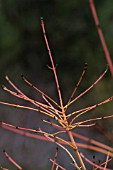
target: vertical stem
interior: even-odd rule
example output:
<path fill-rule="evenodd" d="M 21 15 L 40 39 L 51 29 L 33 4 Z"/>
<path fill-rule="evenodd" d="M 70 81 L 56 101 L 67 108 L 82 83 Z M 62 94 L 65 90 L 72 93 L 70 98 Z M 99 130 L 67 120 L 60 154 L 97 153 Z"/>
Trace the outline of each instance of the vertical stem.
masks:
<path fill-rule="evenodd" d="M 44 37 L 46 45 L 50 59 L 52 65 L 52 69 L 54 74 L 55 79 L 58 92 L 60 103 L 61 107 L 63 107 L 62 96 L 61 98 L 61 93 L 59 85 L 58 78 L 56 72 L 56 70 L 53 59 L 49 45 L 46 34 L 45 29 L 43 18 L 41 18 L 41 24 Z"/>
<path fill-rule="evenodd" d="M 82 159 L 80 154 L 78 150 L 78 148 L 74 139 L 71 131 L 68 131 L 68 134 L 72 143 L 75 148 L 75 152 L 79 160 L 80 164 L 82 168 L 82 170 L 86 170 L 85 166 Z"/>
<path fill-rule="evenodd" d="M 48 40 L 46 34 L 44 23 L 43 18 L 41 18 L 41 24 L 44 37 L 46 45 L 50 59 L 52 65 L 52 69 L 54 74 L 56 84 L 59 97 L 60 104 L 62 111 L 63 117 L 64 115 L 64 119 L 66 122 L 66 118 L 63 104 L 61 93 L 58 79 L 57 75 L 56 70 L 53 59 L 49 45 Z"/>
<path fill-rule="evenodd" d="M 56 70 L 53 59 L 49 45 L 48 40 L 46 34 L 45 28 L 43 20 L 43 18 L 41 18 L 41 24 L 44 37 L 46 45 L 50 59 L 52 66 L 52 68 L 54 75 L 55 80 L 58 93 L 59 97 L 60 104 L 62 112 L 64 119 L 64 123 L 67 129 L 68 129 L 68 122 L 66 118 L 65 111 L 63 104 L 63 102 L 60 89 L 59 84 L 58 78 L 57 75 Z M 81 157 L 75 142 L 71 131 L 67 130 L 68 132 L 68 134 L 72 143 L 75 148 L 75 152 L 79 160 L 81 166 L 83 170 L 87 170 L 86 169 Z M 80 169 L 76 163 L 76 168 L 79 170 L 80 170 Z"/>

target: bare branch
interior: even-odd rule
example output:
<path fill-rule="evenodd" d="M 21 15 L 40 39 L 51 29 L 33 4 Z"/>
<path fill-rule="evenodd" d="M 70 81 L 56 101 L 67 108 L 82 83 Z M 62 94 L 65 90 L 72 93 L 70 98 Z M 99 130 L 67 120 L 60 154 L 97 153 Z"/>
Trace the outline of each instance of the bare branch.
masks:
<path fill-rule="evenodd" d="M 109 51 L 106 43 L 104 37 L 101 27 L 99 21 L 96 10 L 93 0 L 89 0 L 90 4 L 90 6 L 92 13 L 95 23 L 95 24 L 97 28 L 97 29 L 100 39 L 105 55 L 106 59 L 110 68 L 111 74 L 113 78 L 113 66 Z"/>

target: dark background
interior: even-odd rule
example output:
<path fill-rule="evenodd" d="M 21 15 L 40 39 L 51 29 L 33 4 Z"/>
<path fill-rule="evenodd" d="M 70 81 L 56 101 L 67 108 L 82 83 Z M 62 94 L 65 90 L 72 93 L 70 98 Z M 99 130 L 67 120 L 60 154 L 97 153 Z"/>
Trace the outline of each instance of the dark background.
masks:
<path fill-rule="evenodd" d="M 64 101 L 65 104 L 80 76 L 86 62 L 88 63 L 88 70 L 78 90 L 76 95 L 83 91 L 93 83 L 102 73 L 106 68 L 107 63 L 100 41 L 90 8 L 88 0 L 72 0 L 70 1 L 66 0 L 59 1 L 61 0 L 0 0 L 0 83 L 9 87 L 8 83 L 5 80 L 6 73 L 16 85 L 27 94 L 40 101 L 40 98 L 35 91 L 27 86 L 22 80 L 20 75 L 22 73 L 34 84 L 46 93 L 56 100 L 57 100 L 57 95 L 53 75 L 51 71 L 47 67 L 50 63 L 41 28 L 40 17 L 44 18 L 45 25 L 49 42 L 55 63 L 58 64 L 57 71 Z M 55 151 L 55 145 L 45 144 L 48 146 L 44 148 L 45 142 L 40 143 L 39 141 L 24 138 L 7 131 L 0 129 L 0 164 L 5 166 L 11 167 L 11 169 L 16 169 L 8 163 L 1 150 L 6 149 L 11 156 L 26 169 L 33 170 L 37 169 L 42 170 L 50 168 L 50 163 L 47 157 L 52 157 Z M 0 119 L 5 122 L 15 125 L 33 128 L 43 127 L 41 121 L 41 115 L 36 113 L 19 109 L 10 108 L 6 106 L 0 106 Z M 74 110 L 81 108 L 97 103 L 113 95 L 113 81 L 109 70 L 103 79 L 103 80 L 73 106 Z M 113 0 L 95 0 L 95 3 L 100 22 L 111 56 L 113 53 Z M 112 100 L 111 102 L 86 115 L 93 117 L 113 114 Z M 0 97 L 1 101 L 7 101 L 21 104 L 25 104 L 22 100 L 18 100 L 1 90 L 0 93 Z M 112 133 L 112 119 L 100 123 Z M 69 158 L 67 157 L 59 161 L 64 167 L 73 168 L 70 164 L 70 160 L 66 161 L 64 160 Z M 96 127 L 90 130 L 95 133 L 95 138 L 104 141 L 104 140 L 99 131 L 96 131 Z M 80 131 L 87 136 L 89 136 L 89 129 L 84 129 Z M 105 138 L 105 142 L 110 145 L 112 142 Z M 61 155 L 66 154 L 61 150 L 59 154 Z M 93 133 L 90 133 L 91 137 L 94 137 Z M 89 153 L 90 156 L 96 153 Z M 48 127 L 48 132 L 52 128 Z"/>

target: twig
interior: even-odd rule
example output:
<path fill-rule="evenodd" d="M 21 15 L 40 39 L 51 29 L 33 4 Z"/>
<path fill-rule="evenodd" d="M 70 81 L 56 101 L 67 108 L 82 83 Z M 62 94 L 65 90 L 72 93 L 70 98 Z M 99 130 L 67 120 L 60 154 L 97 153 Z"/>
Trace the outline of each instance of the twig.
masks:
<path fill-rule="evenodd" d="M 67 148 L 66 148 L 62 145 L 53 139 L 48 136 L 49 135 L 44 134 L 44 136 L 48 138 L 53 142 L 54 142 L 64 150 L 65 150 L 70 157 L 72 159 L 73 163 L 78 170 L 80 170 L 80 169 L 77 164 L 74 158 Z"/>
<path fill-rule="evenodd" d="M 62 166 L 55 162 L 55 165 L 59 168 L 63 170 L 67 170 L 66 169 L 62 167 Z M 49 160 L 53 163 L 54 161 L 50 158 Z M 57 170 L 57 169 L 56 168 L 56 170 Z"/>
<path fill-rule="evenodd" d="M 56 148 L 56 152 L 54 158 L 51 170 L 54 170 L 54 167 L 56 163 L 56 161 L 58 154 L 58 148 Z"/>
<path fill-rule="evenodd" d="M 46 97 L 47 98 L 57 106 L 60 108 L 60 106 L 51 98 L 46 94 L 40 90 L 40 89 L 36 87 L 25 78 L 23 74 L 21 74 L 22 79 L 30 86 L 32 87 L 38 92 L 42 95 Z"/>
<path fill-rule="evenodd" d="M 104 170 L 106 170 L 109 158 L 109 152 L 108 152 L 105 163 Z"/>
<path fill-rule="evenodd" d="M 94 163 L 84 156 L 83 153 L 80 153 L 81 155 L 87 162 L 95 167 L 99 168 L 101 170 L 105 170 L 103 167 L 101 167 L 98 165 Z M 106 170 L 111 170 L 113 169 L 107 169 L 106 167 Z"/>
<path fill-rule="evenodd" d="M 23 168 L 14 161 L 15 160 L 11 158 L 5 150 L 3 150 L 4 153 L 7 159 L 15 166 L 20 170 L 23 170 Z"/>
<path fill-rule="evenodd" d="M 77 100 L 84 95 L 90 90 L 103 78 L 106 73 L 108 69 L 108 66 L 105 71 L 104 71 L 102 75 L 100 75 L 100 77 L 88 88 L 75 98 L 71 101 L 70 102 L 68 105 L 69 105 L 70 105 L 76 101 Z M 64 107 L 67 107 L 67 105 L 66 106 Z"/>
<path fill-rule="evenodd" d="M 95 109 L 95 108 L 100 106 L 111 101 L 112 99 L 113 101 L 113 96 L 110 97 L 103 101 L 99 103 L 94 105 L 87 108 L 85 109 L 87 110 L 83 109 L 83 112 L 80 113 L 71 120 L 70 125 L 79 117 L 83 115 L 84 113 L 88 113 L 87 112 L 92 110 Z M 78 111 L 71 114 L 77 114 L 75 113 L 80 112 Z M 86 121 L 87 123 L 87 120 Z"/>
<path fill-rule="evenodd" d="M 65 111 L 67 109 L 70 104 L 70 103 L 72 100 L 76 91 L 78 88 L 78 87 L 80 84 L 85 73 L 87 69 L 87 63 L 85 63 L 85 66 L 81 75 L 78 82 L 75 87 L 71 95 L 71 97 L 70 97 L 68 102 L 67 103 Z"/>
<path fill-rule="evenodd" d="M 106 43 L 104 37 L 100 24 L 97 14 L 95 6 L 93 0 L 89 0 L 90 4 L 90 6 L 92 13 L 95 23 L 95 24 L 97 28 L 97 29 L 100 39 L 105 55 L 106 59 L 110 68 L 111 74 L 113 78 L 113 66 L 109 51 Z"/>
<path fill-rule="evenodd" d="M 59 84 L 58 78 L 56 72 L 56 68 L 54 64 L 53 58 L 51 52 L 47 38 L 44 24 L 43 18 L 41 16 L 41 24 L 44 37 L 46 45 L 50 59 L 52 65 L 52 69 L 54 74 L 55 79 L 58 92 L 60 103 L 61 108 L 63 108 L 63 103 L 60 89 Z"/>

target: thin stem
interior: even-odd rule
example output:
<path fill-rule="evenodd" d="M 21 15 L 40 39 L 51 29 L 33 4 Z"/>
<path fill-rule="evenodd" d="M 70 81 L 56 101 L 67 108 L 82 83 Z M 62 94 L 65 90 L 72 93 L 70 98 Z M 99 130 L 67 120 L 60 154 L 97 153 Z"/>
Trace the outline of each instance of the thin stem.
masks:
<path fill-rule="evenodd" d="M 67 170 L 66 169 L 62 167 L 62 166 L 55 162 L 54 164 L 59 168 L 63 170 Z M 49 160 L 50 160 L 53 164 L 54 160 L 51 159 L 51 157 Z M 56 170 L 57 170 L 57 169 L 56 168 Z"/>
<path fill-rule="evenodd" d="M 54 114 L 50 112 L 52 111 L 49 111 L 50 106 L 49 108 L 49 106 L 42 103 L 36 101 L 32 99 L 31 99 L 24 94 L 18 94 L 8 89 L 4 86 L 2 87 L 3 89 L 4 90 L 11 94 L 12 95 L 22 99 L 28 101 L 38 107 L 42 110 L 46 112 L 47 112 L 48 116 L 49 114 L 52 115 Z M 53 117 L 57 120 L 58 120 L 57 116 L 54 115 Z"/>
<path fill-rule="evenodd" d="M 101 27 L 99 21 L 96 10 L 93 0 L 89 0 L 90 6 L 92 13 L 95 23 L 95 24 L 97 28 L 97 29 L 100 39 L 105 55 L 106 59 L 110 68 L 111 74 L 113 78 L 113 66 L 109 51 L 106 43 L 104 37 Z"/>
<path fill-rule="evenodd" d="M 56 72 L 56 68 L 54 64 L 53 58 L 51 52 L 48 41 L 46 34 L 44 23 L 43 18 L 41 18 L 41 24 L 44 37 L 46 45 L 50 59 L 52 65 L 52 69 L 54 74 L 56 85 L 59 97 L 60 104 L 62 111 L 63 117 L 64 115 L 64 119 L 66 122 L 65 113 L 63 107 L 63 103 L 60 89 L 58 78 Z"/>
<path fill-rule="evenodd" d="M 83 141 L 85 141 L 97 146 L 105 149 L 111 152 L 113 152 L 113 148 L 110 147 L 104 144 L 93 139 L 91 139 L 89 138 L 74 132 L 72 132 L 72 133 L 74 137 L 82 140 Z"/>
<path fill-rule="evenodd" d="M 11 158 L 5 150 L 3 150 L 4 153 L 7 159 L 15 166 L 20 170 L 23 170 L 23 168 L 19 165 L 15 162 L 17 161 L 13 161 L 15 160 Z"/>
<path fill-rule="evenodd" d="M 56 117 L 55 116 L 54 114 L 50 114 L 50 112 L 48 115 L 48 113 L 41 110 L 30 107 L 16 104 L 11 103 L 3 102 L 0 101 L 0 105 L 1 104 L 13 107 L 18 108 L 24 109 L 31 110 L 44 114 L 52 118 Z"/>
<path fill-rule="evenodd" d="M 32 87 L 43 96 L 45 96 L 47 98 L 52 102 L 58 107 L 60 108 L 60 106 L 51 98 L 46 94 L 40 90 L 40 89 L 36 87 L 26 79 L 23 75 L 23 73 L 21 76 L 24 81 L 30 86 Z"/>
<path fill-rule="evenodd" d="M 106 158 L 104 169 L 105 170 L 106 170 L 109 158 L 109 151 L 108 154 Z"/>
<path fill-rule="evenodd" d="M 24 128 L 18 127 L 8 124 L 1 122 L 0 123 L 2 128 L 6 129 L 20 135 L 36 139 L 41 140 L 42 140 L 50 142 L 52 141 L 55 142 L 57 141 L 59 144 L 64 144 L 69 146 L 74 149 L 76 148 L 70 143 L 70 142 L 54 136 L 45 132 L 43 132 L 31 129 L 28 129 L 28 131 L 31 131 L 35 133 L 41 133 L 48 136 L 48 138 L 43 137 L 45 136 L 36 135 L 28 132 L 24 132 L 27 131 L 27 128 Z M 85 137 L 82 136 L 81 138 L 79 134 L 76 134 L 76 137 L 80 138 L 87 141 L 87 139 L 90 143 L 100 146 L 98 147 L 93 146 L 80 143 L 76 143 L 76 145 L 82 148 L 83 148 L 99 152 L 107 155 L 109 150 L 110 152 L 109 154 L 112 158 L 113 156 L 113 148 L 110 148 L 110 147 L 106 145 L 91 139 L 89 139 Z M 99 148 L 101 147 L 105 148 L 103 149 Z M 73 133 L 73 137 L 74 135 L 76 133 Z M 49 136 L 51 137 L 53 138 L 49 138 Z M 21 129 L 23 130 L 20 130 Z M 26 131 L 23 131 L 24 130 Z"/>
<path fill-rule="evenodd" d="M 58 148 L 56 148 L 56 150 L 55 154 L 54 159 L 51 170 L 54 170 L 55 164 L 56 164 L 56 160 L 58 155 Z"/>
<path fill-rule="evenodd" d="M 86 170 L 85 166 L 82 159 L 78 150 L 78 148 L 76 144 L 71 131 L 68 131 L 68 134 L 70 138 L 72 145 L 76 148 L 74 150 L 79 160 L 81 166 L 83 170 Z"/>
<path fill-rule="evenodd" d="M 65 150 L 70 157 L 72 159 L 73 163 L 77 169 L 77 170 L 81 170 L 80 169 L 77 164 L 74 158 L 67 148 L 66 148 L 58 142 L 53 139 L 52 139 L 46 134 L 43 135 L 45 136 L 51 140 L 51 141 L 55 143 L 59 146 L 64 150 Z"/>
<path fill-rule="evenodd" d="M 66 111 L 66 110 L 68 107 L 74 96 L 76 91 L 78 88 L 78 87 L 80 84 L 85 73 L 87 69 L 87 63 L 85 63 L 85 66 L 81 75 L 78 82 L 75 87 L 72 93 L 70 98 L 69 99 L 68 103 L 67 103 L 65 111 Z"/>
<path fill-rule="evenodd" d="M 99 165 L 101 166 L 105 165 L 106 162 L 102 163 Z M 109 160 L 108 158 L 108 162 L 111 162 L 109 161 L 113 160 L 111 157 Z M 97 168 L 93 169 L 95 170 L 99 169 Z"/>
<path fill-rule="evenodd" d="M 77 143 L 77 146 L 80 147 L 90 150 L 99 152 L 100 153 L 107 155 L 108 154 L 108 150 L 100 148 L 100 147 L 93 146 L 88 144 L 89 145 L 81 143 Z M 112 158 L 113 156 L 113 152 L 109 152 L 109 154 Z"/>
<path fill-rule="evenodd" d="M 112 99 L 113 101 L 113 96 L 112 96 L 107 99 L 95 105 L 91 106 L 87 108 L 86 109 L 86 110 L 80 113 L 71 120 L 70 125 L 79 117 L 83 115 L 84 113 L 88 113 L 87 112 L 92 110 L 95 109 L 95 108 L 100 106 L 111 101 Z"/>
<path fill-rule="evenodd" d="M 52 112 L 53 110 L 55 114 L 59 116 L 62 121 L 62 117 L 61 112 L 59 114 L 59 111 L 52 106 L 50 102 L 49 102 L 45 96 L 42 96 L 44 100 L 45 100 L 52 110 Z"/>
<path fill-rule="evenodd" d="M 81 153 L 79 154 L 83 157 L 81 158 L 84 158 L 85 162 L 86 160 L 87 162 L 95 167 L 100 169 L 101 170 L 105 170 L 103 167 L 101 167 L 98 165 L 94 163 L 84 156 L 83 153 Z M 111 169 L 106 168 L 106 170 L 111 170 Z"/>
<path fill-rule="evenodd" d="M 56 124 L 43 119 L 42 121 L 51 125 L 54 127 L 56 127 L 60 129 L 65 130 L 65 124 L 64 126 L 63 121 L 57 120 L 55 121 L 60 122 L 58 123 L 62 126 L 60 126 Z"/>
<path fill-rule="evenodd" d="M 72 124 L 72 128 L 78 127 L 83 124 L 89 122 L 101 120 L 106 119 L 113 118 L 113 115 L 109 115 L 111 116 L 106 116 L 94 118 L 85 120 L 84 121 L 78 122 L 73 125 Z M 97 123 L 92 124 L 95 125 Z"/>
<path fill-rule="evenodd" d="M 70 104 L 69 105 L 70 105 L 76 101 L 77 100 L 84 95 L 90 90 L 103 78 L 106 73 L 108 69 L 108 66 L 106 69 L 100 77 L 88 88 L 79 95 L 77 97 L 71 101 L 70 100 Z M 68 105 L 65 106 L 66 108 L 67 106 Z"/>

